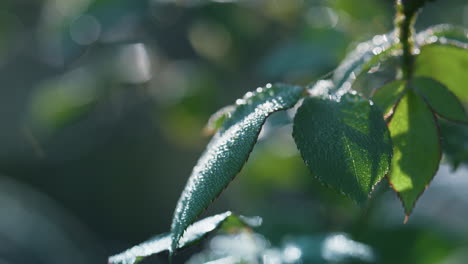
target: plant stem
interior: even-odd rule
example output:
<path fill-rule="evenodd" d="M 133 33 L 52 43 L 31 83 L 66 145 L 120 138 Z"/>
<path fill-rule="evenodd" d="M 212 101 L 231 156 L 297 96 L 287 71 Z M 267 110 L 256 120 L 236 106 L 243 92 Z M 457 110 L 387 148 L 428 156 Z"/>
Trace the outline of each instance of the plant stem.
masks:
<path fill-rule="evenodd" d="M 411 78 L 413 69 L 414 61 L 414 23 L 416 19 L 417 15 L 418 8 L 410 8 L 403 3 L 402 0 L 396 0 L 396 10 L 395 25 L 397 37 L 400 41 L 403 53 L 402 58 L 401 67 L 402 79 L 408 80 Z"/>

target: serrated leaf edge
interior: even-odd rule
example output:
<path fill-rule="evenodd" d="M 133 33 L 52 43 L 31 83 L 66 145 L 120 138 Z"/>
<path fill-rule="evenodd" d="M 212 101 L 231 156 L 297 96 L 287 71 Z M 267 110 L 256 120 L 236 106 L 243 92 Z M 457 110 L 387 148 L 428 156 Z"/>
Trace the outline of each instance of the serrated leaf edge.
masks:
<path fill-rule="evenodd" d="M 405 217 L 404 222 L 405 224 L 408 220 L 416 204 L 419 199 L 429 186 L 432 182 L 439 168 L 442 155 L 441 136 L 440 127 L 436 115 L 430 106 L 428 106 L 428 107 L 432 114 L 438 137 L 437 144 L 438 148 L 439 156 L 436 169 L 433 174 L 433 175 L 429 181 L 426 185 L 423 191 L 420 192 L 414 202 L 410 209 L 405 206 L 405 205 L 403 200 L 400 194 L 394 187 L 390 179 L 391 169 L 385 177 L 386 177 L 389 184 L 392 189 L 396 194 L 401 203 L 403 208 L 405 212 Z M 396 109 L 401 101 L 401 98 L 398 103 L 398 105 L 395 105 L 395 109 Z"/>
<path fill-rule="evenodd" d="M 425 92 L 419 91 L 421 90 L 415 87 L 413 89 L 422 97 L 425 102 L 429 107 L 434 114 L 448 121 L 464 125 L 468 125 L 468 121 L 456 120 L 448 117 L 440 113 L 434 108 L 432 106 L 424 93 Z M 445 85 L 437 80 L 434 79 L 426 76 L 419 76 L 415 78 L 428 79 L 435 82 L 444 87 L 447 91 L 449 93 L 456 99 L 457 104 L 461 107 L 467 118 L 468 120 L 468 114 L 465 109 L 463 105 L 460 101 L 458 97 Z"/>
<path fill-rule="evenodd" d="M 367 201 L 362 202 L 358 201 L 351 196 L 340 189 L 338 189 L 327 183 L 322 179 L 323 177 L 318 176 L 311 171 L 308 161 L 305 158 L 302 152 L 297 146 L 297 143 L 296 145 L 297 149 L 308 170 L 312 173 L 312 176 L 316 179 L 323 185 L 339 194 L 343 195 L 349 199 L 354 203 L 360 206 L 361 206 L 367 202 Z M 375 188 L 386 176 L 389 173 L 391 165 L 387 166 L 386 171 L 384 175 L 381 179 L 371 186 L 371 188 L 368 194 L 367 195 L 367 199 L 371 198 L 371 197 L 375 190 Z M 390 155 L 388 164 L 391 164 L 391 161 L 393 157 L 393 151 Z M 293 132 L 297 123 L 293 122 Z M 294 131 L 292 135 L 293 136 L 294 142 L 296 142 L 296 138 L 294 136 Z M 391 138 L 389 135 L 390 142 L 393 146 L 393 143 Z M 373 105 L 369 104 L 369 106 L 373 107 Z M 328 99 L 331 100 L 335 100 L 332 98 Z M 365 100 L 367 99 L 362 98 Z M 324 99 L 326 98 L 321 98 Z"/>

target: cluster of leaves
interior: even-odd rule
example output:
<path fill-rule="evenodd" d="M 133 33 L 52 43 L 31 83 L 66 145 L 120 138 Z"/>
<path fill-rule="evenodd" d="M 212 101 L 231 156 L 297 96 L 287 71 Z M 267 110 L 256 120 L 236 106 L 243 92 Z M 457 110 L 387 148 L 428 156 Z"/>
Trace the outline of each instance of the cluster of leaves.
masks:
<path fill-rule="evenodd" d="M 206 150 L 194 168 L 175 210 L 170 234 L 163 237 L 164 247 L 172 254 L 179 248 L 187 244 L 186 239 L 192 232 L 189 227 L 209 204 L 222 192 L 242 168 L 254 146 L 264 123 L 268 116 L 277 111 L 283 111 L 298 106 L 293 125 L 293 137 L 305 163 L 312 175 L 325 185 L 340 192 L 361 204 L 367 200 L 375 185 L 387 177 L 390 184 L 401 199 L 406 215 L 409 216 L 417 200 L 427 187 L 438 169 L 443 147 L 453 164 L 458 165 L 466 155 L 466 144 L 451 141 L 441 142 L 441 136 L 457 135 L 455 126 L 468 123 L 468 117 L 463 106 L 468 100 L 464 71 L 468 66 L 468 31 L 444 25 L 432 27 L 406 40 L 400 28 L 391 34 L 376 36 L 369 42 L 361 43 L 336 70 L 331 80 L 321 80 L 307 88 L 284 84 L 268 84 L 248 93 L 234 105 L 222 109 L 211 118 L 207 129 L 215 133 Z M 400 74 L 391 82 L 381 87 L 371 87 L 369 94 L 353 90 L 353 81 L 359 76 L 364 75 L 378 63 L 382 64 L 390 57 L 401 58 Z M 404 8 L 418 8 L 426 1 L 396 1 Z M 131 256 L 135 256 L 134 252 L 142 249 L 144 245 L 129 251 Z M 113 257 L 111 263 L 135 263 L 131 262 L 115 261 L 119 257 Z M 458 134 L 461 141 L 467 141 L 462 132 Z M 439 130 L 441 121 L 446 129 Z M 417 7 L 408 5 L 417 2 Z M 413 23 L 405 23 L 409 28 Z M 403 19 L 413 20 L 412 16 Z"/>

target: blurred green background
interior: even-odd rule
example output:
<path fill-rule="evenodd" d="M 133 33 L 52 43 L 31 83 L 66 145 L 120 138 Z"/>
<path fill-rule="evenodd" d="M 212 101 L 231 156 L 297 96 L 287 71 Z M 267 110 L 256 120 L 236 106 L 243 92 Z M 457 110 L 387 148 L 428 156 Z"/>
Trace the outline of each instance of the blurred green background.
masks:
<path fill-rule="evenodd" d="M 240 0 L 236 1 L 170 0 L 1 0 L 0 8 L 0 263 L 106 263 L 107 257 L 159 233 L 168 231 L 174 207 L 193 166 L 210 138 L 203 134 L 203 128 L 210 115 L 218 109 L 232 103 L 246 92 L 269 82 L 279 81 L 306 84 L 333 70 L 355 44 L 392 30 L 393 0 Z M 258 215 L 264 217 L 264 225 L 258 230 L 274 244 L 282 243 L 285 236 L 344 232 L 376 249 L 382 263 L 464 263 L 468 257 L 468 172 L 466 165 L 453 172 L 448 165 L 443 165 L 428 191 L 423 195 L 408 224 L 403 225 L 403 213 L 398 200 L 383 182 L 367 207 L 361 208 L 313 180 L 300 158 L 291 137 L 288 113 L 274 115 L 265 127 L 247 165 L 227 190 L 204 215 L 230 210 L 246 215 Z M 440 0 L 429 4 L 420 15 L 416 27 L 420 30 L 432 24 L 447 23 L 468 27 L 468 3 L 464 0 Z M 358 84 L 374 87 L 395 76 L 382 66 Z M 177 262 L 191 255 L 188 250 Z"/>

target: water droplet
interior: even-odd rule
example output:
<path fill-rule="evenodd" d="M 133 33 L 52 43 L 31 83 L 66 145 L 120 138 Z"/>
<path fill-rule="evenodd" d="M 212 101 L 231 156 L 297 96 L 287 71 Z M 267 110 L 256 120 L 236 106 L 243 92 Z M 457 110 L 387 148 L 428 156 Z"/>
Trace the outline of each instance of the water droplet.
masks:
<path fill-rule="evenodd" d="M 382 48 L 380 47 L 375 47 L 372 51 L 373 54 L 376 55 L 380 54 L 382 52 Z"/>
<path fill-rule="evenodd" d="M 373 44 L 379 46 L 377 45 L 381 45 L 387 41 L 387 39 L 385 35 L 377 35 L 373 37 L 372 42 Z"/>
<path fill-rule="evenodd" d="M 414 55 L 419 55 L 420 53 L 420 49 L 416 47 L 415 49 L 414 47 L 414 52 L 413 50 Z"/>
<path fill-rule="evenodd" d="M 251 98 L 254 94 L 253 92 L 248 92 L 244 95 L 243 99 L 247 99 Z"/>
<path fill-rule="evenodd" d="M 246 104 L 246 101 L 243 99 L 237 99 L 236 102 L 237 105 L 242 105 Z"/>
<path fill-rule="evenodd" d="M 438 40 L 437 36 L 432 36 L 428 38 L 427 41 L 429 43 L 434 43 L 438 41 Z"/>
<path fill-rule="evenodd" d="M 443 44 L 447 44 L 448 40 L 444 37 L 440 37 L 439 40 L 440 43 Z"/>
<path fill-rule="evenodd" d="M 272 84 L 270 83 L 268 83 L 268 85 L 267 83 L 265 87 L 268 89 L 272 88 Z"/>
<path fill-rule="evenodd" d="M 370 46 L 368 43 L 364 42 L 365 43 L 360 43 L 357 47 L 357 51 L 360 52 L 365 52 L 369 50 Z"/>
<path fill-rule="evenodd" d="M 262 93 L 263 92 L 263 88 L 259 87 L 256 89 L 257 94 L 258 93 Z"/>

